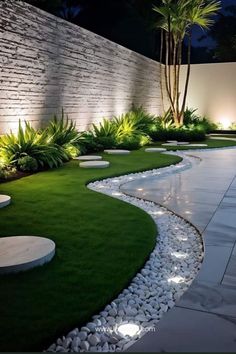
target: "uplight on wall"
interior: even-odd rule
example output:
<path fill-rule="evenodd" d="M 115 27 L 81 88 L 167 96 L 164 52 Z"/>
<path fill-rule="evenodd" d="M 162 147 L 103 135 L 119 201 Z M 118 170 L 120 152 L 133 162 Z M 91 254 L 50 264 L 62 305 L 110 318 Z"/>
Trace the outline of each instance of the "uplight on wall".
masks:
<path fill-rule="evenodd" d="M 222 118 L 221 117 L 220 122 L 224 130 L 227 130 L 230 126 L 231 123 L 229 119 L 227 118 Z"/>

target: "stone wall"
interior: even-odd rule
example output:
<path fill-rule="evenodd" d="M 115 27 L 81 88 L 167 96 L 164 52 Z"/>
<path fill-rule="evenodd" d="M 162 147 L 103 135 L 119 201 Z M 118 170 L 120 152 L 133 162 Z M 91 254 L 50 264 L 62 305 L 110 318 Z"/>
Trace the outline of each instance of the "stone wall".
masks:
<path fill-rule="evenodd" d="M 75 120 L 78 129 L 83 130 L 89 127 L 91 123 L 100 121 L 104 117 L 111 117 L 127 111 L 131 108 L 132 103 L 137 106 L 141 105 L 152 113 L 161 113 L 162 109 L 159 81 L 160 64 L 97 35 L 20 1 L 0 2 L 0 73 L 1 77 L 0 94 L 0 134 L 10 130 L 16 131 L 19 119 L 31 121 L 34 126 L 40 126 L 52 117 L 53 113 L 59 113 L 63 107 L 68 116 Z"/>

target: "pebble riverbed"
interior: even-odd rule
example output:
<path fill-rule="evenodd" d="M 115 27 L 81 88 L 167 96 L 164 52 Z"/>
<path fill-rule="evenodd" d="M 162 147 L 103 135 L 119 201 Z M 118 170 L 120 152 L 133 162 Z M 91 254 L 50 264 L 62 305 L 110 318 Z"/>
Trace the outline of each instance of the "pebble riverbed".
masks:
<path fill-rule="evenodd" d="M 183 159 L 181 163 L 164 168 L 138 173 L 126 175 L 116 178 L 110 178 L 87 185 L 90 189 L 119 199 L 140 208 L 149 214 L 156 223 L 158 230 L 155 248 L 143 268 L 133 279 L 128 288 L 123 290 L 121 294 L 109 304 L 99 314 L 94 316 L 84 327 L 74 329 L 65 336 L 59 339 L 46 350 L 53 352 L 120 352 L 126 350 L 148 331 L 158 330 L 158 323 L 164 314 L 175 305 L 175 303 L 188 288 L 200 269 L 203 257 L 203 245 L 201 236 L 195 228 L 183 219 L 155 203 L 128 196 L 120 192 L 119 186 L 132 180 L 153 176 L 164 178 L 163 177 L 189 168 L 196 163 L 196 158 L 177 152 Z M 121 324 L 136 324 L 137 331 L 132 337 L 118 331 Z"/>

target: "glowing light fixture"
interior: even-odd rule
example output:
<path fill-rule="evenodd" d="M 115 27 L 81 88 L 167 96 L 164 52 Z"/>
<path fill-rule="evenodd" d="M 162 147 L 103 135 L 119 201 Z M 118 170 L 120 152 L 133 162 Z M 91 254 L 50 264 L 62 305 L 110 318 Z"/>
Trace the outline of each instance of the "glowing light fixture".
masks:
<path fill-rule="evenodd" d="M 134 337 L 135 336 L 140 332 L 140 328 L 139 325 L 135 324 L 127 323 L 128 324 L 123 324 L 119 325 L 117 331 L 118 329 L 119 334 L 123 335 L 124 336 Z"/>
<path fill-rule="evenodd" d="M 140 189 L 136 189 L 139 191 L 143 191 L 143 188 L 138 188 Z"/>
<path fill-rule="evenodd" d="M 187 254 L 182 252 L 172 252 L 171 255 L 172 256 L 176 257 L 178 259 L 183 259 L 187 258 Z"/>
<path fill-rule="evenodd" d="M 230 120 L 226 118 L 222 118 L 220 121 L 221 125 L 222 125 L 223 129 L 228 129 L 230 125 Z"/>
<path fill-rule="evenodd" d="M 118 192 L 113 192 L 112 195 L 115 196 L 121 196 L 122 194 Z"/>
<path fill-rule="evenodd" d="M 176 277 L 172 277 L 168 279 L 168 282 L 173 282 L 177 284 L 182 283 L 186 280 L 182 277 L 180 276 L 174 276 Z"/>

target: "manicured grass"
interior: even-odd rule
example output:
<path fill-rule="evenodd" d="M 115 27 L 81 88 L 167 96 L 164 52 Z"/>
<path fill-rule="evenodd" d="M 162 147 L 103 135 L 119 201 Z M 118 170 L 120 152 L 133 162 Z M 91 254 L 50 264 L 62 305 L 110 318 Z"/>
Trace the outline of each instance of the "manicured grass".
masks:
<path fill-rule="evenodd" d="M 212 134 L 213 137 L 218 137 L 220 140 L 220 137 L 233 138 L 235 139 L 236 138 L 236 134 L 219 134 L 221 135 L 217 134 Z"/>
<path fill-rule="evenodd" d="M 173 150 L 171 151 L 180 150 L 195 150 L 200 148 L 201 149 L 217 148 L 226 147 L 236 146 L 236 141 L 224 140 L 220 140 L 220 138 L 216 140 L 214 139 L 207 139 L 203 141 L 197 142 L 193 142 L 193 144 L 206 144 L 209 146 L 205 147 L 196 147 L 174 146 L 165 146 L 165 147 L 168 151 Z M 156 143 L 155 146 L 159 146 L 165 142 L 158 142 L 160 143 Z"/>
<path fill-rule="evenodd" d="M 16 351 L 43 350 L 59 336 L 84 323 L 111 301 L 123 289 L 142 266 L 155 245 L 156 227 L 151 218 L 141 210 L 128 204 L 89 190 L 85 186 L 88 181 L 111 176 L 117 176 L 125 173 L 156 168 L 179 162 L 181 158 L 160 154 L 148 154 L 141 150 L 134 152 L 127 156 L 105 156 L 112 163 L 108 170 L 85 170 L 79 168 L 78 162 L 72 161 L 59 169 L 41 173 L 0 185 L 0 193 L 12 195 L 12 205 L 0 210 L 0 236 L 33 235 L 49 237 L 56 242 L 56 255 L 52 262 L 40 268 L 15 275 L 0 276 L 0 351 Z"/>

